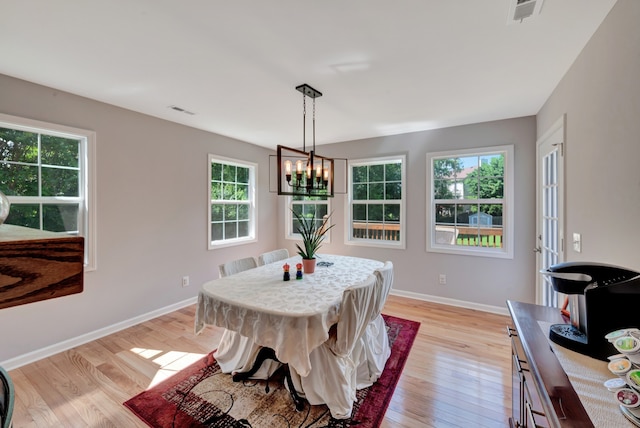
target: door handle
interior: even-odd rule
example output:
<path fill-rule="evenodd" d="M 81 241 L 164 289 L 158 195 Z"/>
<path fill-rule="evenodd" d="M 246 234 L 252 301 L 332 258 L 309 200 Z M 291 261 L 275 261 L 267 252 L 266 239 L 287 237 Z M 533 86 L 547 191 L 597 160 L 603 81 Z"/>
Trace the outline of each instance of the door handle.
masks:
<path fill-rule="evenodd" d="M 533 250 L 533 252 L 536 252 L 541 253 L 542 252 L 540 247 L 535 247 Z"/>

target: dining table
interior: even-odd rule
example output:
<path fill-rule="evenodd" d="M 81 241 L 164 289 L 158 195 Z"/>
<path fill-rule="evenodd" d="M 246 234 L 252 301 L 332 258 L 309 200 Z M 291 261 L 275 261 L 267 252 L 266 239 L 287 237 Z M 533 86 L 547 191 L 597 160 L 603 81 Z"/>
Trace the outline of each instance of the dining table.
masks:
<path fill-rule="evenodd" d="M 301 263 L 301 258 L 296 256 L 277 262 L 261 266 L 204 283 L 199 292 L 195 320 L 195 333 L 200 334 L 207 325 L 213 325 L 234 331 L 253 340 L 256 344 L 273 349 L 279 361 L 290 365 L 302 376 L 307 376 L 311 369 L 309 353 L 328 339 L 330 327 L 338 322 L 343 290 L 365 281 L 375 270 L 384 266 L 382 261 L 350 256 L 323 254 L 317 256 L 317 265 L 313 274 L 303 273 L 301 279 L 296 279 L 296 265 Z M 284 264 L 290 265 L 290 280 L 284 281 Z"/>

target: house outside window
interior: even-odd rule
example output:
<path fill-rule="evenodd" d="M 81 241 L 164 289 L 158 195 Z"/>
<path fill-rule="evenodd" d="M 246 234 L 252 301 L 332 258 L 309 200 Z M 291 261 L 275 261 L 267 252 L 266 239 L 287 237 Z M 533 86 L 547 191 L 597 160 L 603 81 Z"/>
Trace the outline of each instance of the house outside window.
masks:
<path fill-rule="evenodd" d="M 405 175 L 406 155 L 349 161 L 348 174 L 349 190 L 348 194 L 349 202 L 346 244 L 379 247 L 404 249 L 406 245 L 406 228 L 405 221 L 406 215 L 405 202 L 406 198 Z"/>
<path fill-rule="evenodd" d="M 209 189 L 210 200 L 209 207 L 209 249 L 219 248 L 227 246 L 247 243 L 256 241 L 256 215 L 255 190 L 256 164 L 242 161 L 219 157 L 209 154 L 209 161 L 210 170 Z"/>
<path fill-rule="evenodd" d="M 285 218 L 286 220 L 286 238 L 293 240 L 301 240 L 300 234 L 297 231 L 299 227 L 297 219 L 292 215 L 292 210 L 298 214 L 309 217 L 315 215 L 316 227 L 321 227 L 323 218 L 331 214 L 329 201 L 326 196 L 303 196 L 295 195 L 287 197 L 287 205 Z M 324 237 L 323 242 L 330 243 L 331 230 Z"/>
<path fill-rule="evenodd" d="M 460 150 L 427 154 L 427 199 L 428 203 L 427 212 L 428 222 L 427 251 L 506 258 L 513 258 L 513 145 L 476 149 Z"/>
<path fill-rule="evenodd" d="M 71 236 L 83 236 L 85 240 L 85 255 L 84 259 L 85 271 L 96 270 L 95 243 L 95 211 L 94 207 L 95 183 L 94 176 L 95 166 L 95 133 L 90 131 L 0 114 L 0 189 L 8 198 L 11 204 L 10 212 L 4 223 L 47 231 L 65 233 Z"/>

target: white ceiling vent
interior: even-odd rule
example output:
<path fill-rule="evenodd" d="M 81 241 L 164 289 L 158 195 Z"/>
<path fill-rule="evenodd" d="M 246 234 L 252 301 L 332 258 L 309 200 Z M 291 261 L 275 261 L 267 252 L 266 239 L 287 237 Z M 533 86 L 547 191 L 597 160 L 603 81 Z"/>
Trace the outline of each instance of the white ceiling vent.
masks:
<path fill-rule="evenodd" d="M 175 105 L 172 105 L 168 107 L 171 109 L 180 112 L 190 115 L 195 115 L 195 113 L 184 109 L 180 107 Z"/>
<path fill-rule="evenodd" d="M 543 0 L 509 0 L 509 11 L 507 20 L 507 24 L 522 23 L 526 18 L 534 17 L 540 13 L 542 6 Z"/>

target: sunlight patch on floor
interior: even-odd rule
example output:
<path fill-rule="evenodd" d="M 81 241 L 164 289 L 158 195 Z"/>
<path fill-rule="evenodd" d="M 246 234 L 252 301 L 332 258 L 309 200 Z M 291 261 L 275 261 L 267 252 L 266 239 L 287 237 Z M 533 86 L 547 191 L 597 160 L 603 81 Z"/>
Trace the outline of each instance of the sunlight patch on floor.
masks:
<path fill-rule="evenodd" d="M 164 351 L 159 350 L 140 348 L 132 348 L 130 351 L 138 355 L 147 359 L 153 358 L 154 356 L 159 354 L 163 352 Z"/>
<path fill-rule="evenodd" d="M 131 352 L 151 361 L 159 367 L 154 376 L 149 386 L 153 386 L 168 378 L 204 357 L 207 354 L 194 353 L 175 351 L 165 351 L 150 349 L 136 348 L 132 348 Z"/>

